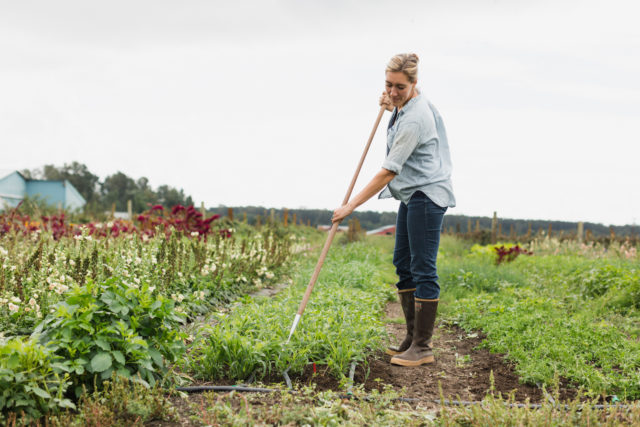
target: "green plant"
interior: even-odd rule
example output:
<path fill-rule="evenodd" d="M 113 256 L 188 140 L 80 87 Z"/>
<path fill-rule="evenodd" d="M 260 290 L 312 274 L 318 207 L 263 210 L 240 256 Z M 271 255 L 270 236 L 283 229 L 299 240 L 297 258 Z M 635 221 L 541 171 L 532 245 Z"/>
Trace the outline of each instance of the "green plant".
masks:
<path fill-rule="evenodd" d="M 0 414 L 23 413 L 30 419 L 37 419 L 48 412 L 56 412 L 62 408 L 76 408 L 69 399 L 65 398 L 65 392 L 70 382 L 68 374 L 61 373 L 64 369 L 48 349 L 40 345 L 32 339 L 27 340 L 15 338 L 0 345 Z"/>
<path fill-rule="evenodd" d="M 311 361 L 328 367 L 332 374 L 338 377 L 344 376 L 352 361 L 364 362 L 369 353 L 381 347 L 386 335 L 381 319 L 384 306 L 394 291 L 382 284 L 379 272 L 385 260 L 376 248 L 359 243 L 334 249 L 327 260 L 302 320 L 291 342 L 285 344 L 294 314 L 316 261 L 307 259 L 295 278 L 295 285 L 272 299 L 247 300 L 230 314 L 217 317 L 215 326 L 209 329 L 190 355 L 192 368 L 201 378 L 220 378 L 247 379 L 253 372 L 259 378 L 272 374 L 278 374 L 290 367 L 290 373 L 300 373 Z"/>
<path fill-rule="evenodd" d="M 183 334 L 178 327 L 185 317 L 174 310 L 174 302 L 160 295 L 154 294 L 148 284 L 133 286 L 116 277 L 101 283 L 88 282 L 84 287 L 77 286 L 71 289 L 66 299 L 55 307 L 55 311 L 46 317 L 33 334 L 57 355 L 63 359 L 68 371 L 72 372 L 77 395 L 81 394 L 83 385 L 91 387 L 96 375 L 102 380 L 109 379 L 114 371 L 127 378 L 153 385 L 157 377 L 167 372 L 167 362 L 175 362 L 184 352 Z"/>

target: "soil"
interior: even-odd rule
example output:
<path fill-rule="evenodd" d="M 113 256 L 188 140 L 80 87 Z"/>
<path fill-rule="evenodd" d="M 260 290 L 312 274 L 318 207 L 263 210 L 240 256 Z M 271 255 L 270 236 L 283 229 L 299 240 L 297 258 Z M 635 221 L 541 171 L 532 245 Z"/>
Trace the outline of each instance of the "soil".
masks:
<path fill-rule="evenodd" d="M 431 406 L 436 400 L 441 398 L 440 387 L 446 400 L 479 401 L 490 391 L 492 372 L 494 391 L 506 397 L 512 394 L 516 402 L 540 403 L 547 398 L 538 387 L 520 383 L 513 367 L 500 355 L 479 347 L 485 337 L 480 333 L 468 333 L 458 327 L 437 324 L 434 331 L 433 344 L 436 363 L 410 368 L 390 364 L 391 357 L 382 351 L 370 357 L 366 364 L 357 366 L 354 378 L 355 384 L 364 384 L 365 390 L 382 389 L 389 385 L 406 397 L 416 399 L 424 405 Z M 310 384 L 315 383 L 318 390 L 339 390 L 339 382 L 328 374 L 325 367 L 316 366 L 316 374 L 313 373 L 313 366 L 309 366 L 301 376 L 291 378 L 294 383 Z M 393 342 L 400 342 L 404 337 L 406 329 L 404 324 L 389 322 L 386 327 Z M 387 319 L 403 318 L 401 307 L 398 303 L 389 303 L 386 309 Z M 559 394 L 562 400 L 574 399 L 577 390 L 568 384 L 561 384 Z"/>

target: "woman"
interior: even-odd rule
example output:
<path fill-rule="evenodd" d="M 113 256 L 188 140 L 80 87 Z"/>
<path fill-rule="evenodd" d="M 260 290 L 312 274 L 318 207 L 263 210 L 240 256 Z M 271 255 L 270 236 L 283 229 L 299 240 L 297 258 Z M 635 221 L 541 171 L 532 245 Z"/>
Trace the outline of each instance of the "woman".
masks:
<path fill-rule="evenodd" d="M 454 207 L 455 203 L 450 176 L 452 168 L 447 138 L 442 119 L 436 109 L 417 89 L 418 56 L 414 54 L 401 54 L 393 57 L 387 65 L 385 76 L 386 89 L 379 102 L 393 113 L 387 129 L 387 155 L 381 169 L 359 194 L 347 204 L 335 210 L 331 221 L 340 222 L 362 204 L 384 188 L 379 198 L 393 197 L 400 200 L 396 228 L 396 237 L 393 262 L 400 280 L 396 283 L 407 326 L 406 336 L 400 346 L 386 350 L 393 355 L 390 363 L 405 366 L 417 366 L 435 361 L 432 350 L 431 341 L 439 298 L 440 290 L 437 280 L 436 262 L 443 217 L 448 207 Z"/>

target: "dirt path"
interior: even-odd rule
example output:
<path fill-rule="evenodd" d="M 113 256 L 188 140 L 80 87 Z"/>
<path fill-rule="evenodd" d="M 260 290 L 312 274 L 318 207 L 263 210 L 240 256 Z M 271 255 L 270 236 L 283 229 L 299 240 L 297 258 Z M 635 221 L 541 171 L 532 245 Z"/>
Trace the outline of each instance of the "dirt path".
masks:
<path fill-rule="evenodd" d="M 437 324 L 433 340 L 436 363 L 413 368 L 390 365 L 390 357 L 381 351 L 368 359 L 368 366 L 358 366 L 354 379 L 356 384 L 364 384 L 367 390 L 377 389 L 382 390 L 387 384 L 399 391 L 404 388 L 404 396 L 419 399 L 423 406 L 434 406 L 433 401 L 440 398 L 439 386 L 447 399 L 472 401 L 481 400 L 491 387 L 491 371 L 494 377 L 494 389 L 506 397 L 513 391 L 517 402 L 541 402 L 545 397 L 539 388 L 519 383 L 518 377 L 511 366 L 503 360 L 501 355 L 491 353 L 485 349 L 477 349 L 483 338 L 478 334 L 469 334 L 457 327 Z M 307 384 L 316 383 L 318 390 L 338 389 L 338 381 L 326 375 L 320 367 L 316 376 L 309 367 L 297 381 Z M 405 325 L 391 321 L 385 325 L 389 333 L 398 342 L 404 338 Z M 389 303 L 386 309 L 386 316 L 389 321 L 403 317 L 400 305 L 396 303 Z M 560 394 L 570 398 L 573 393 L 569 390 L 563 390 Z"/>

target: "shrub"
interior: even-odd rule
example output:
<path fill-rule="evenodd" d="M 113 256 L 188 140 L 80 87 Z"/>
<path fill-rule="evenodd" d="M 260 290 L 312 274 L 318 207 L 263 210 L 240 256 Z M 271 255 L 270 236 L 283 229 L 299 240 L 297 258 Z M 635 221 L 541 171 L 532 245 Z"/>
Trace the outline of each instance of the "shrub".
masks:
<path fill-rule="evenodd" d="M 153 385 L 157 376 L 167 372 L 166 360 L 173 363 L 184 353 L 183 333 L 179 332 L 178 325 L 185 317 L 174 310 L 174 301 L 154 293 L 146 283 L 140 286 L 129 284 L 119 278 L 113 278 L 101 283 L 88 282 L 86 286 L 71 288 L 66 300 L 57 304 L 54 311 L 33 331 L 39 340 L 64 360 L 68 371 L 73 373 L 77 396 L 82 393 L 82 384 L 91 388 L 97 375 L 102 380 L 110 378 L 113 372 L 128 378 Z"/>

